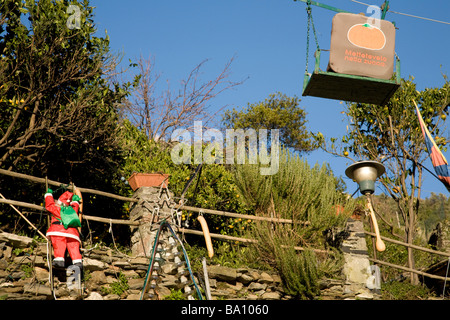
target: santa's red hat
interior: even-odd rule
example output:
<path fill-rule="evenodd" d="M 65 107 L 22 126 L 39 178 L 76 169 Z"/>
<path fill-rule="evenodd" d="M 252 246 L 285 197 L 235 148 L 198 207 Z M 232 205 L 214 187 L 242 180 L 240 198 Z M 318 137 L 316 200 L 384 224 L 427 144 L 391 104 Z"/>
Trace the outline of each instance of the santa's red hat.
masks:
<path fill-rule="evenodd" d="M 66 205 L 69 205 L 71 201 L 73 195 L 74 194 L 68 191 L 65 191 L 59 198 L 59 199 L 57 200 Z"/>

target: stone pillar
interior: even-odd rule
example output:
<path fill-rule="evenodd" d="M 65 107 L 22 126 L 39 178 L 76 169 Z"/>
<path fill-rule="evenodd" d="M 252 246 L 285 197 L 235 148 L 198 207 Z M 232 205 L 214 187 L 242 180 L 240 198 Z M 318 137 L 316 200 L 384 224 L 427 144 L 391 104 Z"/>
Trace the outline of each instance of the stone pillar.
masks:
<path fill-rule="evenodd" d="M 344 263 L 343 272 L 345 276 L 347 285 L 348 286 L 347 291 L 352 291 L 356 293 L 356 297 L 373 299 L 375 295 L 379 294 L 379 272 L 376 272 L 378 267 L 370 265 L 364 230 L 362 221 L 349 218 L 347 225 L 350 235 L 342 242 L 342 249 L 344 256 Z"/>
<path fill-rule="evenodd" d="M 175 203 L 173 199 L 173 195 L 168 188 L 150 187 L 142 187 L 138 189 L 132 197 L 138 199 L 130 212 L 130 221 L 138 221 L 142 224 L 138 227 L 132 226 L 131 229 L 132 233 L 131 242 L 132 255 L 139 256 L 149 257 L 151 253 L 154 240 L 161 221 L 164 219 L 171 221 L 173 213 L 171 209 Z"/>

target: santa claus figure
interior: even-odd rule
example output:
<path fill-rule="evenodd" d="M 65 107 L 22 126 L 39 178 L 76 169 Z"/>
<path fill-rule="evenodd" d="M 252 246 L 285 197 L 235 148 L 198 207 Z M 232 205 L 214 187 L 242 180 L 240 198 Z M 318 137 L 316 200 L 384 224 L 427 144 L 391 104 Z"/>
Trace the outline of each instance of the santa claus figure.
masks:
<path fill-rule="evenodd" d="M 75 188 L 74 194 L 68 191 L 65 191 L 56 202 L 53 197 L 52 190 L 48 189 L 45 195 L 45 207 L 51 214 L 51 225 L 46 234 L 47 237 L 50 237 L 54 252 L 53 266 L 59 268 L 65 268 L 65 256 L 66 248 L 68 252 L 73 264 L 82 269 L 82 256 L 80 252 L 80 240 L 79 231 L 77 227 L 81 227 L 81 212 L 79 212 L 80 208 L 81 192 Z M 75 224 L 73 222 L 69 223 L 67 221 L 62 215 L 67 215 L 71 214 L 79 219 Z"/>

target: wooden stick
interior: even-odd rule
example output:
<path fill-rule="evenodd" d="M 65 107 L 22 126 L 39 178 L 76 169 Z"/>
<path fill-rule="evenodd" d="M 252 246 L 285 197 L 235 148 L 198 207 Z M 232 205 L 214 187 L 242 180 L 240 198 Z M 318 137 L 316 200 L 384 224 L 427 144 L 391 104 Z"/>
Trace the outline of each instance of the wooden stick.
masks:
<path fill-rule="evenodd" d="M 450 257 L 450 252 L 444 252 L 430 249 L 411 244 L 406 243 L 401 241 L 388 238 L 381 235 L 381 239 L 385 240 L 385 241 L 408 247 L 425 252 L 426 252 L 443 256 L 448 257 Z M 375 237 L 376 235 L 375 233 L 364 231 L 365 234 Z"/>
<path fill-rule="evenodd" d="M 9 204 L 24 220 L 35 230 L 46 240 L 48 241 L 47 237 L 40 231 L 37 228 L 37 227 L 26 218 L 13 204 L 9 203 Z M 6 200 L 4 196 L 0 193 L 1 198 Z M 41 210 L 44 208 L 40 207 Z"/>
<path fill-rule="evenodd" d="M 118 224 L 128 225 L 135 226 L 139 226 L 141 223 L 135 221 L 135 222 L 128 220 L 116 219 L 104 218 L 95 216 L 83 215 L 83 218 L 86 220 L 96 221 L 98 222 Z"/>
<path fill-rule="evenodd" d="M 244 238 L 236 237 L 225 235 L 220 234 L 210 233 L 210 237 L 213 238 L 226 240 L 243 242 L 244 243 L 257 243 L 257 240 L 250 239 Z M 192 234 L 202 236 L 204 236 L 203 232 L 201 231 L 183 228 L 179 228 L 178 231 L 181 233 Z"/>
<path fill-rule="evenodd" d="M 382 264 L 387 266 L 395 268 L 414 273 L 427 277 L 440 280 L 445 280 L 446 278 L 444 277 L 431 274 L 421 271 L 406 267 L 394 264 L 389 263 L 381 260 L 379 260 L 372 258 L 369 257 L 368 259 L 373 262 L 378 264 Z"/>
<path fill-rule="evenodd" d="M 258 241 L 253 239 L 243 238 L 224 235 L 220 234 L 210 233 L 210 237 L 220 239 L 233 241 L 237 241 L 245 243 L 257 243 Z M 179 228 L 178 231 L 182 233 L 191 234 L 202 236 L 204 235 L 202 231 L 195 230 L 182 228 Z M 330 253 L 330 252 L 326 250 L 316 249 L 310 249 L 313 251 L 317 253 Z M 304 247 L 294 246 L 294 249 L 298 251 L 302 251 L 306 249 Z M 282 246 L 283 248 L 287 248 L 289 246 Z"/>
<path fill-rule="evenodd" d="M 267 217 L 263 217 L 252 215 L 239 214 L 230 212 L 216 210 L 200 208 L 182 205 L 178 209 L 195 212 L 219 215 L 229 217 L 240 218 L 245 219 L 265 221 L 291 224 L 294 222 L 290 219 L 272 218 Z M 309 224 L 309 222 L 299 222 L 297 223 Z"/>
<path fill-rule="evenodd" d="M 204 277 L 205 287 L 205 293 L 207 300 L 212 300 L 211 291 L 210 286 L 209 279 L 206 262 L 206 258 L 204 256 L 202 260 L 202 261 Z"/>
<path fill-rule="evenodd" d="M 63 183 L 57 181 L 49 180 L 32 176 L 11 171 L 3 169 L 0 169 L 0 174 L 6 175 L 17 178 L 25 179 L 33 182 L 46 184 L 46 181 L 50 185 L 59 186 Z M 90 194 L 94 194 L 108 197 L 113 198 L 119 200 L 131 202 L 138 202 L 138 199 L 121 196 L 106 192 L 93 189 L 77 187 L 81 192 Z"/>
<path fill-rule="evenodd" d="M 83 215 L 84 220 L 90 220 L 94 221 L 107 223 L 122 224 L 128 225 L 139 226 L 140 224 L 139 222 L 135 222 L 128 220 L 114 219 L 98 217 L 95 216 Z M 43 208 L 42 207 L 37 205 L 19 201 L 4 199 L 0 199 L 0 203 L 2 203 L 24 207 L 37 210 L 42 210 Z"/>

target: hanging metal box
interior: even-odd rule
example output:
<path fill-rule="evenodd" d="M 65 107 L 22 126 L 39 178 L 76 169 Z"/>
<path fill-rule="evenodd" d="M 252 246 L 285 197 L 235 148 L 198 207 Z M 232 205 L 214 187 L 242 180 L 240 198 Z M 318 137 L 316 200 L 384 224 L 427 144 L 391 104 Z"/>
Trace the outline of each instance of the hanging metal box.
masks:
<path fill-rule="evenodd" d="M 392 95 L 398 88 L 400 84 L 400 66 L 398 58 L 395 64 L 395 27 L 391 22 L 349 13 L 338 13 L 333 17 L 330 48 L 330 58 L 326 72 L 320 70 L 320 50 L 316 51 L 316 60 L 315 69 L 311 77 L 305 78 L 303 96 L 312 96 L 349 101 L 382 105 L 387 103 Z M 394 63 L 396 68 L 395 79 L 391 80 L 394 75 Z"/>

